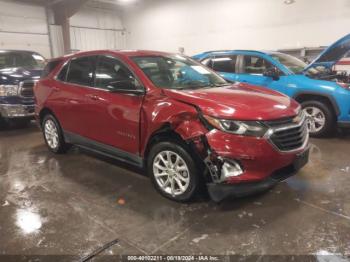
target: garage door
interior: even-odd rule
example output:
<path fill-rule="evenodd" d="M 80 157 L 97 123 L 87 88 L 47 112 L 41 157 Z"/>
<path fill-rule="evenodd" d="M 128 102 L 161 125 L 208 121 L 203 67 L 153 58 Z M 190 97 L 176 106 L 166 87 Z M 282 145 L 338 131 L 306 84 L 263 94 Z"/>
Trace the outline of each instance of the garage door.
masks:
<path fill-rule="evenodd" d="M 46 57 L 50 57 L 50 49 L 45 10 L 43 7 L 7 2 L 1 2 L 0 19 L 0 49 L 17 49 L 37 51 Z"/>

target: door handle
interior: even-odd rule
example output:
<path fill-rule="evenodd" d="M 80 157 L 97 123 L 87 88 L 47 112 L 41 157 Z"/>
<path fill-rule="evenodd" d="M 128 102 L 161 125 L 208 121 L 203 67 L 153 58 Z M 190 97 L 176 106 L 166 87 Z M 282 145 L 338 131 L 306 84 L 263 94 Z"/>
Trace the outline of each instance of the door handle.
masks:
<path fill-rule="evenodd" d="M 86 97 L 90 98 L 92 100 L 99 100 L 99 97 L 96 95 L 91 94 L 87 94 Z"/>
<path fill-rule="evenodd" d="M 52 90 L 55 92 L 59 92 L 61 90 L 57 87 L 52 87 Z"/>

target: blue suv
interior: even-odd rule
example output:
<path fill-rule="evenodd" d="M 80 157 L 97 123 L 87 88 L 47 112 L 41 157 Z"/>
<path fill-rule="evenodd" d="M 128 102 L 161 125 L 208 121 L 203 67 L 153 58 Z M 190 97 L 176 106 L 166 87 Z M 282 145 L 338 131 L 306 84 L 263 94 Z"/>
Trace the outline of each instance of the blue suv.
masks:
<path fill-rule="evenodd" d="M 0 50 L 0 122 L 8 123 L 23 126 L 29 123 L 30 120 L 34 118 L 34 97 L 33 88 L 35 83 L 40 77 L 46 60 L 38 53 L 29 51 L 7 50 Z"/>
<path fill-rule="evenodd" d="M 283 53 L 266 51 L 233 50 L 227 51 L 216 51 L 206 52 L 192 57 L 216 71 L 228 81 L 248 82 L 255 85 L 267 87 L 285 94 L 295 99 L 301 104 L 308 119 L 308 126 L 311 136 L 316 137 L 320 137 L 328 135 L 334 131 L 337 126 L 342 127 L 350 127 L 350 76 L 345 72 L 336 72 L 333 70 L 336 63 L 350 51 L 350 34 L 342 38 L 326 49 L 309 65 L 294 57 Z"/>

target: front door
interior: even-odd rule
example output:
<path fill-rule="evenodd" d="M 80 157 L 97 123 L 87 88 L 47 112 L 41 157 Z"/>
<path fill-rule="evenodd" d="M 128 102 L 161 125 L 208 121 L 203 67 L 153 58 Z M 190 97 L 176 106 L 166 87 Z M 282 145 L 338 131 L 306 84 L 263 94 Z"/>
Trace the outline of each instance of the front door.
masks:
<path fill-rule="evenodd" d="M 142 104 L 143 96 L 125 92 L 117 92 L 130 88 L 130 82 L 134 88 L 142 88 L 134 75 L 122 61 L 114 57 L 106 55 L 107 56 L 99 56 L 96 68 L 95 77 L 94 104 L 92 108 L 93 114 L 93 123 L 94 127 L 91 135 L 94 140 L 99 142 L 133 154 L 139 154 L 140 111 Z"/>
<path fill-rule="evenodd" d="M 288 93 L 286 89 L 289 84 L 288 80 L 288 76 L 285 76 L 284 73 L 277 68 L 279 75 L 278 79 L 274 79 L 269 76 L 265 76 L 264 73 L 268 69 L 275 66 L 268 61 L 262 57 L 253 55 L 245 55 L 241 57 L 240 72 L 237 76 L 237 81 L 241 82 L 245 82 L 251 84 L 259 86 L 267 87 L 274 90 L 278 91 L 282 93 Z"/>

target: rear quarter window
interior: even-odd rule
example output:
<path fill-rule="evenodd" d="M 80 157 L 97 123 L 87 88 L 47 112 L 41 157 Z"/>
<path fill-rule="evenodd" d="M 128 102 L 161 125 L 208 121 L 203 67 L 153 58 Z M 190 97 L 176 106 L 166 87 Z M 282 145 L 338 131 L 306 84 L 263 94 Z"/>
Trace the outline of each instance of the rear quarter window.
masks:
<path fill-rule="evenodd" d="M 48 62 L 44 68 L 42 73 L 41 78 L 45 78 L 46 77 L 60 64 L 61 60 L 56 60 Z"/>

